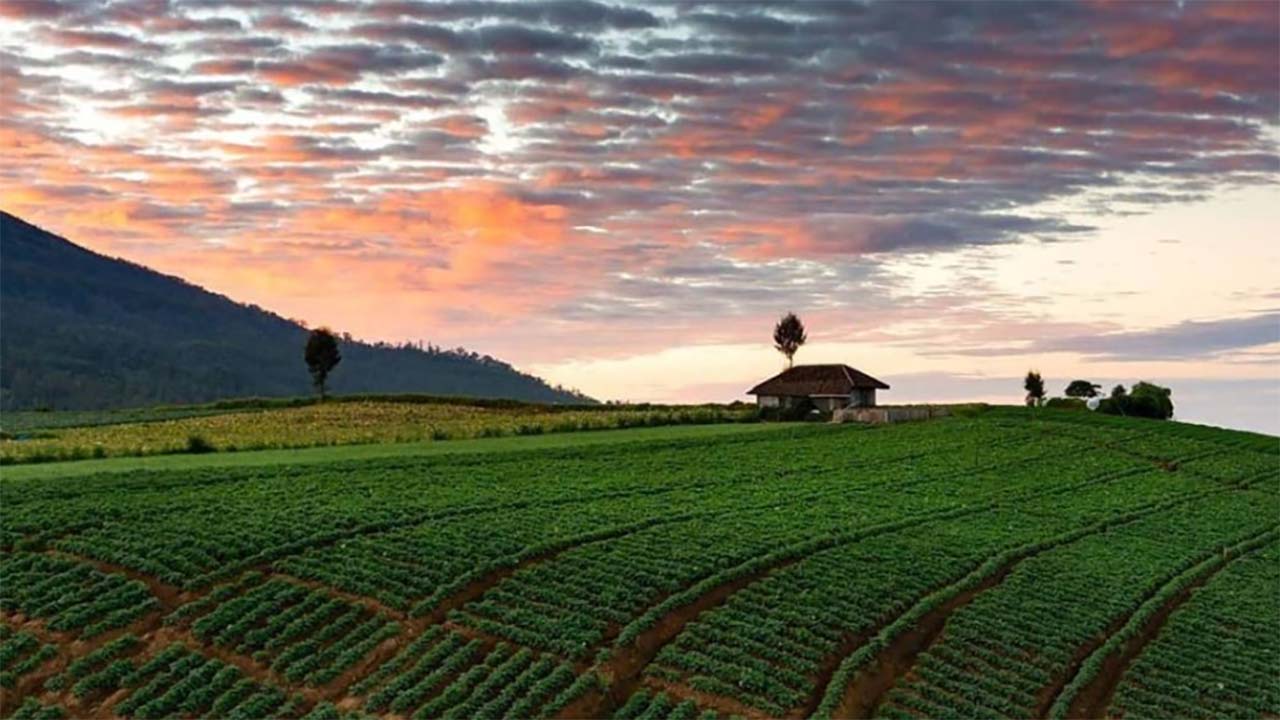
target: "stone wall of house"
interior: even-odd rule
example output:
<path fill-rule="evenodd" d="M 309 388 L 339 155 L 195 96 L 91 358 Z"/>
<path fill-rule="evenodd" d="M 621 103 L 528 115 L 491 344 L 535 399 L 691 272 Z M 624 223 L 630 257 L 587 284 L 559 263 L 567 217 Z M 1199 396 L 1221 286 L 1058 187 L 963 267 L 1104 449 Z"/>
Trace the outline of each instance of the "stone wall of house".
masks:
<path fill-rule="evenodd" d="M 939 417 L 944 417 L 950 414 L 949 409 L 944 406 L 883 406 L 879 407 L 850 407 L 835 411 L 832 416 L 832 422 L 838 423 L 853 422 L 877 424 L 926 420 Z"/>

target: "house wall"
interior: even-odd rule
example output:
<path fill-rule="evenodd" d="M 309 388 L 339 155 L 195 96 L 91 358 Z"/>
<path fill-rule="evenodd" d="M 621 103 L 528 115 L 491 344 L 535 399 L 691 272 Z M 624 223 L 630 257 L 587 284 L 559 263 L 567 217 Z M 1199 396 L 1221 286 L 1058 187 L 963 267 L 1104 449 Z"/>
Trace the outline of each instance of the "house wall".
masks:
<path fill-rule="evenodd" d="M 939 417 L 947 417 L 950 413 L 946 406 L 911 406 L 907 407 L 848 408 L 833 414 L 832 421 L 837 423 L 848 422 L 855 422 L 876 424 L 926 420 Z"/>
<path fill-rule="evenodd" d="M 850 396 L 835 396 L 813 397 L 811 399 L 815 407 L 826 412 L 830 412 L 849 407 L 876 407 L 876 389 L 855 389 Z M 793 407 L 802 397 L 760 395 L 756 397 L 758 407 L 764 408 Z"/>

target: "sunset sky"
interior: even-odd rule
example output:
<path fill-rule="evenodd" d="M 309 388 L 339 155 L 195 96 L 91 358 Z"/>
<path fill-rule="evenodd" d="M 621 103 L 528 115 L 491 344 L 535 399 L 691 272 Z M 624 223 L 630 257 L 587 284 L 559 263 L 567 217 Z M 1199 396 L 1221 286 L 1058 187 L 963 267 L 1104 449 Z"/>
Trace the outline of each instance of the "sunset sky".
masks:
<path fill-rule="evenodd" d="M 788 3 L 411 2 L 206 0 L 79 1 L 11 0 L 0 4 L 0 207 L 94 250 L 135 261 L 275 312 L 370 339 L 464 345 L 603 399 L 670 401 L 731 400 L 783 366 L 768 337 L 779 314 L 795 310 L 811 329 L 797 362 L 845 361 L 894 385 L 881 401 L 1021 400 L 1021 374 L 1038 367 L 1056 394 L 1075 376 L 1110 385 L 1146 379 L 1172 385 L 1179 418 L 1280 433 L 1280 3 Z"/>

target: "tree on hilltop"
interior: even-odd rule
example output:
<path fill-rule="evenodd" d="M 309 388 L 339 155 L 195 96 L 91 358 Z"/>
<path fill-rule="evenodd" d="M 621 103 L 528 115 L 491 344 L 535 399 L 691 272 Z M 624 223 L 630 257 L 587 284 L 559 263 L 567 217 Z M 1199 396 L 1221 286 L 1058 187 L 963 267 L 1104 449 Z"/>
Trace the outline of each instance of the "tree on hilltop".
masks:
<path fill-rule="evenodd" d="M 1101 389 L 1101 385 L 1090 382 L 1086 380 L 1073 380 L 1067 387 L 1064 392 L 1067 397 L 1084 398 L 1090 398 L 1097 397 Z"/>
<path fill-rule="evenodd" d="M 792 367 L 794 354 L 807 341 L 807 335 L 804 325 L 795 314 L 789 312 L 778 321 L 773 333 L 775 348 L 788 359 L 788 368 Z"/>
<path fill-rule="evenodd" d="M 1038 371 L 1029 371 L 1024 380 L 1024 388 L 1027 392 L 1026 399 L 1027 406 L 1037 406 L 1042 405 L 1045 397 L 1045 387 L 1043 379 Z"/>
<path fill-rule="evenodd" d="M 319 393 L 322 402 L 326 396 L 326 383 L 328 375 L 342 360 L 336 336 L 327 328 L 321 327 L 311 331 L 305 349 L 304 358 L 312 378 L 313 385 Z"/>

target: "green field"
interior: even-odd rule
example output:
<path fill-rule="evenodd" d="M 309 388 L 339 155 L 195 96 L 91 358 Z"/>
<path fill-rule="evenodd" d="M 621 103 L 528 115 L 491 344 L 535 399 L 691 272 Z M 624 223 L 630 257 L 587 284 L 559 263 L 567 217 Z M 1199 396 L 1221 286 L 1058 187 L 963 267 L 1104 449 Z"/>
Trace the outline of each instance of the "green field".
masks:
<path fill-rule="evenodd" d="M 636 405 L 560 406 L 409 395 L 405 396 L 356 396 L 336 398 L 322 404 L 309 399 L 230 401 L 206 405 L 108 411 L 6 412 L 0 420 L 0 464 L 8 464 L 209 452 L 228 452 L 366 444 L 407 443 L 639 427 L 750 421 L 756 418 L 751 406 L 664 406 Z"/>
<path fill-rule="evenodd" d="M 1209 428 L 1070 412 L 993 409 L 963 417 L 881 427 L 777 424 L 689 426 L 456 441 L 111 459 L 5 467 L 0 478 L 0 717 L 436 718 L 615 717 L 647 720 L 728 717 L 1277 717 L 1280 705 L 1280 439 Z"/>

